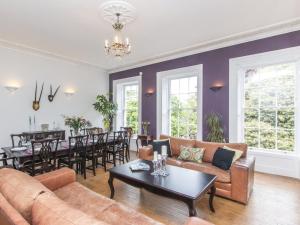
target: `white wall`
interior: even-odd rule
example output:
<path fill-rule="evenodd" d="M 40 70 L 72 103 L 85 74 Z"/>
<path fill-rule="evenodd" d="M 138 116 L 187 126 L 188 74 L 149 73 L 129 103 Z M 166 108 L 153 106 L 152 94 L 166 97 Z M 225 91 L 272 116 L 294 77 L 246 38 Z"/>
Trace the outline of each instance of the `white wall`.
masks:
<path fill-rule="evenodd" d="M 103 70 L 83 64 L 77 64 L 57 58 L 53 58 L 35 54 L 16 49 L 11 49 L 0 46 L 0 147 L 11 145 L 10 134 L 29 130 L 29 116 L 36 117 L 37 128 L 40 128 L 40 123 L 49 123 L 51 129 L 54 121 L 64 129 L 64 125 L 62 115 L 70 115 L 83 116 L 91 121 L 94 126 L 102 126 L 102 120 L 99 114 L 93 109 L 92 105 L 97 94 L 106 94 L 108 91 L 108 74 Z M 42 97 L 40 110 L 36 112 L 32 109 L 32 102 L 34 98 L 35 83 L 37 79 L 40 89 L 42 82 L 45 82 L 44 92 Z M 47 99 L 50 84 L 56 87 L 61 84 L 61 88 L 51 104 Z M 20 84 L 21 88 L 13 94 L 10 93 L 3 87 L 11 82 Z M 64 91 L 69 88 L 73 88 L 76 92 L 70 99 L 65 96 Z"/>

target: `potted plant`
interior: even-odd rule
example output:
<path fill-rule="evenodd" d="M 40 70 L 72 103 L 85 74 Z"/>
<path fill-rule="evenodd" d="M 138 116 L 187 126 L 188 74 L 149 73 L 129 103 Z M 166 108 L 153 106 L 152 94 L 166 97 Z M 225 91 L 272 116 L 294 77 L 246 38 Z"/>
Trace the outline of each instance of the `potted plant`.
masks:
<path fill-rule="evenodd" d="M 64 116 L 64 121 L 66 126 L 69 126 L 72 130 L 73 128 L 74 134 L 75 136 L 79 134 L 80 129 L 86 128 L 87 127 L 91 127 L 91 125 L 90 121 L 87 120 L 82 117 L 78 117 L 74 116 L 70 117 L 68 116 Z"/>
<path fill-rule="evenodd" d="M 104 127 L 107 131 L 111 131 L 111 127 L 113 119 L 116 114 L 118 106 L 117 105 L 117 104 L 109 100 L 109 95 L 99 95 L 96 97 L 96 101 L 93 105 L 95 110 L 99 112 L 103 117 L 103 123 Z"/>
<path fill-rule="evenodd" d="M 206 124 L 208 129 L 208 133 L 206 139 L 207 141 L 212 142 L 219 142 L 223 143 L 225 142 L 224 133 L 222 126 L 221 117 L 219 114 L 213 112 L 206 116 Z"/>

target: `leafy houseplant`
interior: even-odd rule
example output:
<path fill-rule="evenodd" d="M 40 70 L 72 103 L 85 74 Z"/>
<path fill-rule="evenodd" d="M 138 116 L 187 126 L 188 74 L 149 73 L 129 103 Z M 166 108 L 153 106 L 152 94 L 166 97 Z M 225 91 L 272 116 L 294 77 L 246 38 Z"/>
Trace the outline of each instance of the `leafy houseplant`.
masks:
<path fill-rule="evenodd" d="M 208 130 L 208 134 L 206 138 L 208 142 L 225 142 L 224 136 L 224 132 L 222 126 L 221 120 L 221 116 L 219 114 L 215 113 L 210 113 L 206 118 L 206 122 Z"/>
<path fill-rule="evenodd" d="M 66 126 L 68 126 L 72 129 L 74 130 L 75 135 L 77 135 L 78 134 L 80 129 L 87 127 L 91 127 L 91 123 L 87 120 L 82 117 L 71 116 L 73 117 L 64 116 L 64 121 Z"/>
<path fill-rule="evenodd" d="M 109 100 L 109 95 L 99 95 L 96 97 L 96 101 L 93 105 L 95 110 L 99 112 L 103 117 L 103 123 L 106 130 L 109 131 L 111 130 L 111 126 L 112 122 L 113 119 L 116 114 L 118 106 L 116 104 Z"/>

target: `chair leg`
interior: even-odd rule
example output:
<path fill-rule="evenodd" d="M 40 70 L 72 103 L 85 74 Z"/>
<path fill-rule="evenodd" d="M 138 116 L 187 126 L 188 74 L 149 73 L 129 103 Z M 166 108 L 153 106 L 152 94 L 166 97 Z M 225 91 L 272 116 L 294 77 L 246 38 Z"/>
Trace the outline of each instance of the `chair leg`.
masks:
<path fill-rule="evenodd" d="M 85 180 L 86 178 L 86 163 L 85 158 L 82 163 L 82 169 L 84 177 Z"/>
<path fill-rule="evenodd" d="M 97 159 L 98 158 L 93 158 L 92 160 L 93 174 L 95 177 L 96 175 L 96 169 L 97 161 L 96 163 Z"/>
<path fill-rule="evenodd" d="M 113 162 L 115 168 L 116 165 L 116 153 L 113 153 Z"/>

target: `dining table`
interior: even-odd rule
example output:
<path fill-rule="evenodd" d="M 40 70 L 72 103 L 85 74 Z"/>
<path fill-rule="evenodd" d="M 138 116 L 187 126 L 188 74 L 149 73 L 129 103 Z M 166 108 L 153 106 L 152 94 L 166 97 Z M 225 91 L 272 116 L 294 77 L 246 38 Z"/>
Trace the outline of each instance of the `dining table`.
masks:
<path fill-rule="evenodd" d="M 11 146 L 7 147 L 3 147 L 1 148 L 4 152 L 7 158 L 14 158 L 14 166 L 16 169 L 21 168 L 24 164 L 24 163 L 32 160 L 32 152 L 30 145 L 25 148 L 21 150 L 15 150 L 17 149 Z M 54 156 L 57 158 L 68 155 L 69 149 L 70 149 L 69 142 L 65 140 L 60 140 L 56 151 L 56 156 L 55 154 L 55 150 L 53 150 L 53 158 Z M 107 141 L 107 145 L 112 145 L 114 141 L 113 136 L 109 135 Z M 93 142 L 90 138 L 87 145 L 88 150 L 92 148 L 93 144 Z M 38 151 L 36 154 L 38 155 Z"/>

